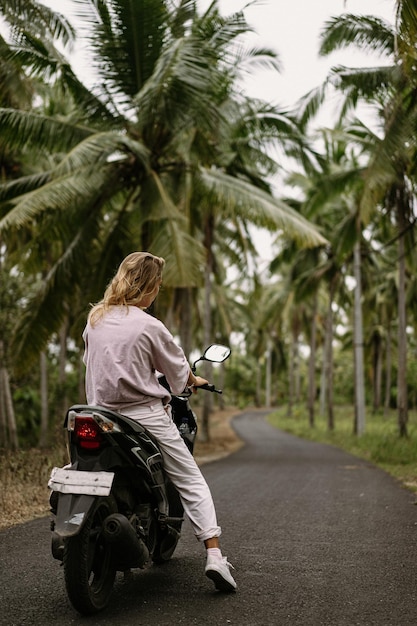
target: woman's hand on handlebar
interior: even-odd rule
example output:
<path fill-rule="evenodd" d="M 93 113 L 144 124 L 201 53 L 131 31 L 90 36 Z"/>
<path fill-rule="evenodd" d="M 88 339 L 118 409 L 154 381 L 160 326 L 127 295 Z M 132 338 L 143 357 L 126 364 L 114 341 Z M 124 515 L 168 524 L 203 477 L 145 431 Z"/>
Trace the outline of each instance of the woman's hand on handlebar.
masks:
<path fill-rule="evenodd" d="M 208 384 L 208 382 L 205 378 L 198 376 L 197 376 L 190 371 L 189 380 L 188 378 L 187 384 L 191 389 L 194 394 L 196 392 L 198 387 L 204 385 Z"/>
<path fill-rule="evenodd" d="M 196 393 L 198 389 L 198 387 L 204 385 L 208 384 L 208 381 L 202 377 L 198 376 L 195 376 L 195 381 L 192 383 L 191 388 L 193 393 Z"/>

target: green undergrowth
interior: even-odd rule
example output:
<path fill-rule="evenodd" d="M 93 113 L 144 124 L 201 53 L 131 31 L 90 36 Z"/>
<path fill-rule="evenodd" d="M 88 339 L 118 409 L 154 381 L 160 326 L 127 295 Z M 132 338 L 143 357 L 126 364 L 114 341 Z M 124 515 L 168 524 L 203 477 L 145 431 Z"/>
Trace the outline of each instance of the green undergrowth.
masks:
<path fill-rule="evenodd" d="M 327 418 L 316 414 L 313 428 L 309 424 L 307 408 L 298 404 L 289 416 L 287 407 L 283 407 L 271 413 L 268 419 L 273 426 L 299 437 L 310 440 L 335 446 L 363 459 L 367 460 L 380 467 L 399 480 L 408 488 L 417 493 L 417 411 L 409 411 L 409 419 L 407 427 L 408 433 L 407 437 L 400 437 L 397 420 L 397 415 L 393 410 L 387 415 L 368 413 L 366 417 L 365 431 L 360 437 L 353 433 L 354 416 L 353 407 L 344 406 L 335 408 L 334 417 L 334 429 L 330 431 L 327 425 Z"/>

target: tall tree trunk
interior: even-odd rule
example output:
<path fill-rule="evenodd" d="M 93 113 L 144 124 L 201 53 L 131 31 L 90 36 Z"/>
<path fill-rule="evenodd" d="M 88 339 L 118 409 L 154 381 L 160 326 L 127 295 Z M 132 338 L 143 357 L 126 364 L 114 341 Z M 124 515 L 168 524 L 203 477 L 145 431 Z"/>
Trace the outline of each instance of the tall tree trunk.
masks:
<path fill-rule="evenodd" d="M 67 397 L 65 385 L 66 381 L 67 352 L 67 343 L 69 328 L 69 319 L 67 316 L 59 332 L 59 341 L 60 345 L 59 360 L 59 369 L 58 373 L 59 379 L 59 384 L 62 391 L 62 401 L 66 409 L 67 403 Z"/>
<path fill-rule="evenodd" d="M 0 420 L 0 438 L 0 446 L 8 447 L 13 450 L 17 450 L 19 446 L 16 423 L 11 390 L 10 385 L 10 380 L 7 368 L 5 364 L 4 351 L 4 345 L 2 340 L 0 340 Z"/>
<path fill-rule="evenodd" d="M 11 390 L 10 385 L 10 380 L 8 372 L 6 368 L 4 368 L 3 371 L 4 382 L 5 400 L 7 420 L 9 435 L 9 447 L 13 450 L 19 449 L 16 420 L 14 410 Z"/>
<path fill-rule="evenodd" d="M 332 306 L 336 289 L 336 285 L 337 277 L 333 277 L 330 282 L 329 302 L 326 323 L 326 350 L 325 361 L 327 410 L 327 422 L 328 430 L 334 430 L 334 417 L 333 394 L 333 310 Z"/>
<path fill-rule="evenodd" d="M 314 297 L 312 314 L 310 343 L 310 352 L 308 366 L 308 406 L 309 424 L 312 429 L 315 423 L 315 417 L 314 412 L 315 408 L 316 386 L 315 376 L 316 354 L 317 328 L 318 295 L 316 291 Z"/>
<path fill-rule="evenodd" d="M 205 274 L 205 293 L 204 316 L 204 343 L 206 348 L 211 342 L 211 268 L 207 263 Z M 212 394 L 203 391 L 202 426 L 202 432 L 200 433 L 200 437 L 203 442 L 210 441 L 210 435 L 209 418 L 212 411 Z M 212 364 L 206 360 L 204 363 L 204 377 L 210 381 L 212 377 Z"/>
<path fill-rule="evenodd" d="M 41 448 L 46 448 L 48 444 L 48 424 L 49 420 L 48 399 L 48 384 L 47 361 L 46 353 L 43 350 L 40 355 L 40 387 L 41 409 L 40 434 L 39 435 L 38 446 Z"/>
<path fill-rule="evenodd" d="M 288 374 L 289 380 L 289 395 L 287 415 L 291 417 L 294 403 L 299 401 L 300 388 L 299 375 L 298 333 L 298 324 L 296 324 L 292 330 L 291 335 L 290 357 L 289 362 L 289 370 Z"/>
<path fill-rule="evenodd" d="M 399 192 L 397 211 L 398 217 L 399 238 L 398 243 L 399 269 L 398 304 L 398 374 L 397 385 L 398 393 L 397 397 L 398 417 L 399 434 L 403 437 L 407 436 L 408 410 L 407 385 L 407 347 L 406 324 L 406 305 L 405 252 L 406 212 L 405 203 L 403 193 Z"/>
<path fill-rule="evenodd" d="M 181 300 L 180 311 L 181 311 L 180 316 L 179 332 L 181 341 L 181 346 L 188 360 L 193 347 L 192 343 L 192 288 L 182 288 L 177 291 L 179 291 Z"/>
<path fill-rule="evenodd" d="M 83 350 L 80 351 L 78 370 L 78 401 L 81 405 L 86 403 L 85 387 L 85 366 L 83 360 Z"/>
<path fill-rule="evenodd" d="M 295 400 L 297 404 L 300 403 L 301 395 L 301 374 L 300 369 L 299 346 L 299 333 L 297 332 L 294 337 L 293 341 L 294 359 L 294 390 Z"/>
<path fill-rule="evenodd" d="M 262 399 L 261 401 L 262 393 L 262 362 L 260 358 L 258 358 L 256 364 L 257 362 L 256 369 L 256 389 L 255 402 L 255 406 L 258 407 L 262 406 Z"/>
<path fill-rule="evenodd" d="M 355 279 L 354 304 L 354 350 L 355 400 L 355 421 L 354 430 L 355 434 L 360 435 L 364 433 L 365 429 L 365 400 L 364 377 L 363 350 L 363 329 L 362 306 L 362 286 L 361 263 L 360 241 L 356 241 L 354 248 L 354 275 Z"/>
<path fill-rule="evenodd" d="M 6 448 L 8 443 L 7 430 L 7 416 L 6 403 L 5 396 L 6 398 L 5 389 L 5 384 L 4 367 L 0 365 L 0 448 Z"/>
<path fill-rule="evenodd" d="M 75 399 L 68 399 L 68 393 L 66 387 L 67 346 L 69 323 L 69 318 L 67 316 L 59 331 L 58 337 L 60 346 L 58 364 L 58 388 L 59 396 L 55 404 L 54 414 L 50 421 L 51 426 L 53 426 L 53 438 L 60 438 L 62 434 L 62 426 L 64 418 L 70 404 L 73 404 Z"/>
<path fill-rule="evenodd" d="M 213 269 L 213 259 L 212 252 L 214 228 L 214 220 L 213 216 L 209 216 L 206 221 L 205 227 L 204 244 L 206 252 L 205 281 L 204 317 L 204 339 L 206 348 L 211 342 L 212 329 L 211 328 L 211 280 Z M 210 440 L 209 418 L 212 411 L 212 393 L 203 392 L 202 427 L 200 434 L 201 440 L 205 442 Z M 209 382 L 212 374 L 212 364 L 205 360 L 204 375 Z"/>
<path fill-rule="evenodd" d="M 385 388 L 384 413 L 385 416 L 388 415 L 390 407 L 391 393 L 392 366 L 392 343 L 391 328 L 391 324 L 389 321 L 388 325 L 386 337 L 386 359 Z"/>
<path fill-rule="evenodd" d="M 222 363 L 219 368 L 218 385 L 219 389 L 223 389 L 224 385 L 225 377 L 225 368 L 224 363 Z M 223 394 L 219 394 L 218 397 L 216 393 L 219 409 L 224 411 L 225 407 L 225 402 Z"/>
<path fill-rule="evenodd" d="M 265 376 L 265 405 L 267 408 L 271 408 L 271 395 L 272 373 L 272 341 L 270 336 L 268 335 L 267 339 L 266 356 L 265 365 L 266 369 Z"/>
<path fill-rule="evenodd" d="M 289 354 L 288 377 L 288 398 L 287 413 L 287 417 L 291 417 L 293 413 L 294 395 L 294 369 L 295 365 L 294 360 L 294 348 L 293 344 L 294 338 L 291 333 L 291 342 L 289 348 Z"/>
<path fill-rule="evenodd" d="M 328 339 L 327 326 L 325 323 L 325 335 L 323 349 L 320 378 L 320 391 L 319 408 L 319 412 L 320 416 L 324 416 L 326 412 L 327 402 L 327 383 L 326 372 L 327 368 L 326 361 L 326 357 L 328 350 L 327 345 Z"/>
<path fill-rule="evenodd" d="M 374 347 L 373 358 L 373 409 L 374 413 L 378 412 L 381 406 L 381 397 L 382 375 L 382 341 L 380 333 L 377 331 L 374 336 L 373 349 Z"/>

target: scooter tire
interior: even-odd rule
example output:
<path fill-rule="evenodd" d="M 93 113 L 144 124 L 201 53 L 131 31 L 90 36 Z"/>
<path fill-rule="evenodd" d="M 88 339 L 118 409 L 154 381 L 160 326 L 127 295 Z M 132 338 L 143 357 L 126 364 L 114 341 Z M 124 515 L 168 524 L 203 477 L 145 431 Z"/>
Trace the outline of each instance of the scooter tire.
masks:
<path fill-rule="evenodd" d="M 87 518 L 78 534 L 65 540 L 64 548 L 63 563 L 66 588 L 69 599 L 74 608 L 83 615 L 89 615 L 99 612 L 107 606 L 116 575 L 112 560 L 111 546 L 104 541 L 101 531 L 105 518 L 117 511 L 117 506 L 113 496 L 98 498 L 88 513 Z"/>
<path fill-rule="evenodd" d="M 161 565 L 169 561 L 172 557 L 174 553 L 178 543 L 180 536 L 175 534 L 168 531 L 161 535 L 153 553 L 152 554 L 152 560 L 155 565 Z M 177 528 L 173 527 L 173 529 L 180 533 L 181 528 Z"/>

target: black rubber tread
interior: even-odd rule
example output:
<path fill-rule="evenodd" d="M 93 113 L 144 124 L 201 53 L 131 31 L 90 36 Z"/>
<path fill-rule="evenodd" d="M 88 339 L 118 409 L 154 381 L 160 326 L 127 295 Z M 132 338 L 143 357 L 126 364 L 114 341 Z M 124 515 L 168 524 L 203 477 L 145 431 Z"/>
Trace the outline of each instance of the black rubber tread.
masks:
<path fill-rule="evenodd" d="M 84 615 L 90 615 L 98 612 L 107 606 L 115 578 L 116 573 L 112 564 L 111 546 L 102 541 L 100 531 L 104 520 L 108 515 L 117 512 L 117 505 L 112 496 L 98 498 L 89 512 L 88 517 L 78 535 L 69 538 L 65 541 L 63 562 L 66 587 L 68 596 L 71 603 L 77 611 Z"/>

